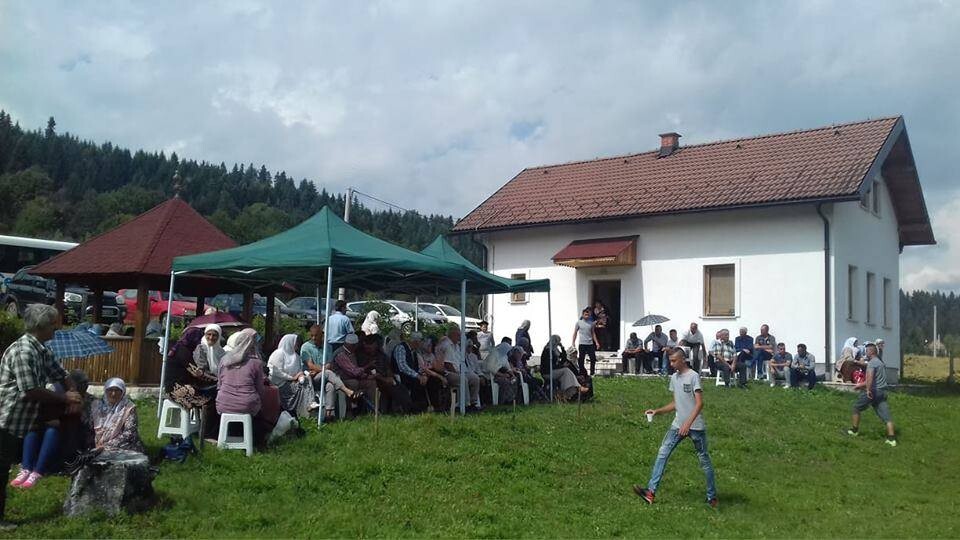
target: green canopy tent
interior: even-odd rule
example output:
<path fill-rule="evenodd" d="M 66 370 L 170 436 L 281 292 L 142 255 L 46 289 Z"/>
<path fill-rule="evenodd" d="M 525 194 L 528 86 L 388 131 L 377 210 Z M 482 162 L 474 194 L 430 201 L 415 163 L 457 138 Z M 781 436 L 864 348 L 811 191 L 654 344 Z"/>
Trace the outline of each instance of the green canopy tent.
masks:
<path fill-rule="evenodd" d="M 547 292 L 548 326 L 548 335 L 552 337 L 552 327 L 550 285 L 549 279 L 533 280 L 520 280 L 507 278 L 484 271 L 463 256 L 446 240 L 444 236 L 440 235 L 428 246 L 419 252 L 442 261 L 466 267 L 477 273 L 486 275 L 486 280 L 470 287 L 473 293 L 486 294 L 525 292 Z M 551 345 L 550 350 L 551 355 L 549 376 L 551 382 L 553 378 L 553 348 Z M 552 382 L 548 384 L 551 399 L 553 399 L 553 386 Z"/>
<path fill-rule="evenodd" d="M 177 258 L 173 261 L 170 284 L 172 291 L 177 276 L 186 275 L 226 279 L 252 288 L 279 282 L 318 286 L 325 273 L 328 304 L 332 294 L 334 268 L 338 273 L 338 285 L 350 288 L 411 293 L 460 290 L 464 303 L 467 281 L 485 287 L 495 287 L 493 276 L 472 268 L 408 250 L 366 234 L 349 225 L 325 206 L 320 212 L 293 228 L 263 240 L 239 247 Z M 163 380 L 167 355 L 164 345 L 164 368 L 161 375 Z M 461 340 L 461 353 L 465 352 L 465 340 Z M 327 346 L 322 360 L 327 361 Z"/>

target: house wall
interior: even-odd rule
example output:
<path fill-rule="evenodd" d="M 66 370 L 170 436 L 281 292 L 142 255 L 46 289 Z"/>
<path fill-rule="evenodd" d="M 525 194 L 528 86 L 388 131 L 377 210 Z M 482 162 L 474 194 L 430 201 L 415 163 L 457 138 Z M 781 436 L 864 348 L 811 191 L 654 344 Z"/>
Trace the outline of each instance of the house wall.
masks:
<path fill-rule="evenodd" d="M 881 338 L 885 341 L 884 359 L 890 377 L 897 380 L 901 363 L 899 308 L 899 244 L 898 227 L 890 197 L 882 177 L 876 177 L 881 201 L 879 215 L 862 208 L 858 202 L 834 203 L 830 217 L 832 234 L 832 260 L 834 280 L 834 311 L 836 317 L 833 323 L 835 330 L 834 354 L 838 356 L 843 343 L 850 336 L 858 337 L 861 342 Z M 869 323 L 866 316 L 867 296 L 867 271 L 877 276 L 871 292 L 873 300 L 873 314 Z M 850 265 L 856 266 L 853 290 L 853 317 L 848 317 L 848 292 L 850 288 L 848 269 Z M 889 321 L 883 325 L 883 278 L 890 280 L 888 304 Z"/>
<path fill-rule="evenodd" d="M 725 211 L 601 223 L 542 227 L 484 234 L 490 270 L 505 277 L 519 272 L 529 279 L 551 279 L 553 331 L 569 346 L 578 311 L 588 304 L 591 280 L 621 279 L 622 337 L 635 330 L 643 338 L 652 328 L 632 328 L 631 322 L 649 313 L 670 317 L 663 330 L 674 328 L 681 332 L 693 321 L 697 322 L 709 343 L 717 329 L 729 328 L 734 337 L 739 327 L 745 325 L 754 336 L 762 323 L 769 323 L 772 333 L 794 352 L 797 342 L 805 342 L 820 361 L 824 350 L 823 225 L 812 204 L 777 208 Z M 639 234 L 636 267 L 575 269 L 553 265 L 551 257 L 573 240 Z M 538 352 L 548 339 L 546 294 L 529 294 L 527 304 L 511 304 L 509 295 L 496 295 L 487 299 L 488 313 L 496 337 L 511 336 L 522 320 L 530 319 L 534 347 Z M 736 264 L 736 315 L 732 317 L 704 317 L 703 312 L 703 265 L 727 263 Z"/>

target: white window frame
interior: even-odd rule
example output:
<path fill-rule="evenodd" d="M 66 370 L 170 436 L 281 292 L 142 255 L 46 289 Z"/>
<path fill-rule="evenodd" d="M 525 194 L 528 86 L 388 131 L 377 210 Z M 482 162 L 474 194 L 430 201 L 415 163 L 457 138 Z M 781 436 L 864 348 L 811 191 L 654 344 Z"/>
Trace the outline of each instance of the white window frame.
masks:
<path fill-rule="evenodd" d="M 880 183 L 875 180 L 872 185 L 871 192 L 872 192 L 871 201 L 871 213 L 877 217 L 881 217 L 881 199 L 880 201 L 881 194 Z"/>
<path fill-rule="evenodd" d="M 528 293 L 524 292 L 514 292 L 510 293 L 509 302 L 511 304 L 527 304 L 529 301 Z M 510 273 L 510 279 L 515 279 L 526 280 L 527 273 Z"/>
<path fill-rule="evenodd" d="M 865 279 L 865 324 L 872 326 L 876 326 L 876 320 L 873 314 L 876 302 L 875 301 L 874 289 L 876 288 L 876 273 L 867 271 Z"/>
<path fill-rule="evenodd" d="M 703 263 L 701 266 L 700 278 L 701 282 L 701 319 L 705 320 L 718 319 L 736 319 L 740 317 L 741 311 L 741 293 L 742 289 L 741 284 L 741 259 L 738 258 L 734 259 L 718 259 Z M 707 267 L 722 266 L 733 265 L 734 269 L 734 313 L 731 315 L 707 315 L 706 310 L 707 301 L 706 294 L 706 277 Z"/>
<path fill-rule="evenodd" d="M 881 324 L 883 328 L 891 329 L 890 319 L 891 303 L 891 296 L 890 296 L 892 285 L 892 279 L 884 277 L 882 280 L 882 288 L 881 292 L 882 296 L 882 309 L 883 307 Z"/>
<path fill-rule="evenodd" d="M 853 322 L 857 322 L 857 314 L 856 310 L 857 300 L 857 277 L 858 267 L 854 265 L 848 265 L 847 270 L 847 320 Z"/>

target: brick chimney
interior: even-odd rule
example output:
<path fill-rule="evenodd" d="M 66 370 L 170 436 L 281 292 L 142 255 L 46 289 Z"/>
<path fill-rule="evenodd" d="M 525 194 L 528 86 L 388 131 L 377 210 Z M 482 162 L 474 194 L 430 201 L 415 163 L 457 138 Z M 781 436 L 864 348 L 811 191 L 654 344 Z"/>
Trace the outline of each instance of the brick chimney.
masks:
<path fill-rule="evenodd" d="M 669 132 L 660 134 L 661 142 L 658 157 L 661 158 L 666 157 L 674 153 L 679 147 L 679 139 L 681 135 L 675 132 Z"/>

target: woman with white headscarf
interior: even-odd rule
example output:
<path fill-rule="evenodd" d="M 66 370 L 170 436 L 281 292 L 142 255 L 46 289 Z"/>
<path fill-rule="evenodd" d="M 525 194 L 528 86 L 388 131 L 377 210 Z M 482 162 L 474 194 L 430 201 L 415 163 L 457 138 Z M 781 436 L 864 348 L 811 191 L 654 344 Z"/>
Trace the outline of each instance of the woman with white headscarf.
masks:
<path fill-rule="evenodd" d="M 296 417 L 309 415 L 310 407 L 314 399 L 314 392 L 311 380 L 303 368 L 300 357 L 297 352 L 298 334 L 287 334 L 281 339 L 277 348 L 270 356 L 268 360 L 268 366 L 271 383 L 278 387 L 282 407 Z"/>
<path fill-rule="evenodd" d="M 377 311 L 373 310 L 367 314 L 365 319 L 361 326 L 361 329 L 365 335 L 370 335 L 379 334 L 380 331 L 378 323 L 380 315 Z"/>
<path fill-rule="evenodd" d="M 194 351 L 193 356 L 194 364 L 206 373 L 215 377 L 218 371 L 220 361 L 226 352 L 220 343 L 222 334 L 222 330 L 220 326 L 216 324 L 209 324 L 204 329 L 204 337 Z"/>
<path fill-rule="evenodd" d="M 835 368 L 837 376 L 844 382 L 854 382 L 854 373 L 865 364 L 859 360 L 861 353 L 859 347 L 859 340 L 855 337 L 850 337 L 844 342 L 840 356 Z"/>
<path fill-rule="evenodd" d="M 114 377 L 105 382 L 103 398 L 93 404 L 91 412 L 91 419 L 95 434 L 95 447 L 99 449 L 124 450 L 144 453 L 144 448 L 138 432 L 138 421 L 135 404 L 127 397 L 125 384 L 122 379 Z"/>
<path fill-rule="evenodd" d="M 575 366 L 569 361 L 566 353 L 563 348 L 560 336 L 554 334 L 541 353 L 541 365 L 540 372 L 545 381 L 549 381 L 552 374 L 552 381 L 559 391 L 558 397 L 562 400 L 572 399 L 577 393 L 586 394 L 590 391 L 590 387 L 581 385 L 574 372 Z M 553 365 L 551 371 L 551 355 L 553 360 Z"/>
<path fill-rule="evenodd" d="M 218 413 L 249 414 L 253 417 L 253 425 L 255 445 L 262 447 L 279 419 L 281 410 L 280 403 L 276 387 L 264 385 L 264 367 L 257 348 L 257 335 L 255 330 L 248 328 L 231 336 L 227 343 L 231 349 L 222 357 L 218 373 L 218 388 L 216 404 Z"/>

